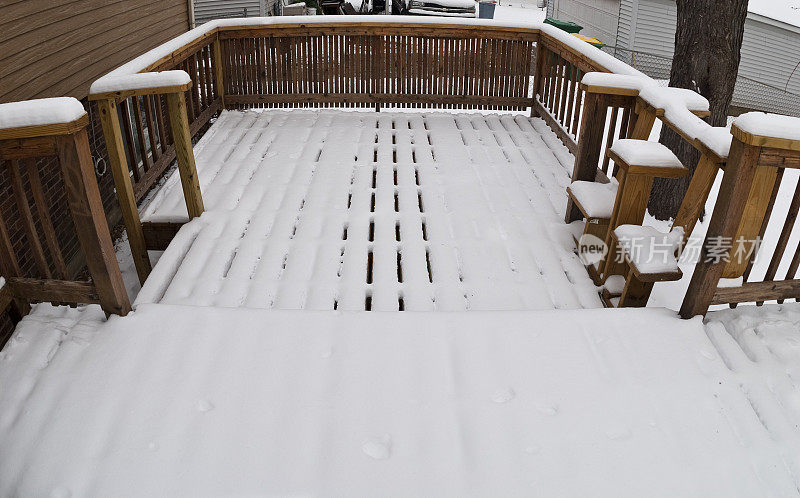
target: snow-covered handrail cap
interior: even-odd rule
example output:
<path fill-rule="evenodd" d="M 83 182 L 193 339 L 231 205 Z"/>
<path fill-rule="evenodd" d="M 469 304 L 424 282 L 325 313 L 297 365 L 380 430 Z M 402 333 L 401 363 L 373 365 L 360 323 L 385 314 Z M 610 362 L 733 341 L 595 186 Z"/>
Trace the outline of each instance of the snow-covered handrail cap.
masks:
<path fill-rule="evenodd" d="M 359 25 L 363 26 L 390 25 L 395 27 L 404 25 L 415 26 L 440 26 L 454 28 L 464 27 L 502 31 L 519 31 L 533 33 L 543 33 L 605 70 L 615 73 L 646 77 L 645 75 L 611 55 L 553 26 L 539 22 L 414 16 L 388 16 L 355 15 L 351 16 L 278 16 L 220 19 L 209 21 L 158 46 L 115 69 L 95 82 L 97 84 L 112 76 L 134 75 L 144 71 L 190 44 L 220 31 L 246 29 L 282 28 L 295 26 L 302 27 L 317 25 Z M 93 83 L 89 94 L 99 93 L 100 86 L 96 87 Z"/>
<path fill-rule="evenodd" d="M 125 97 L 135 95 L 141 95 L 163 93 L 170 93 L 184 91 L 190 87 L 192 82 L 188 73 L 182 70 L 167 70 L 169 71 L 126 74 L 109 74 L 95 81 L 90 88 L 90 100 L 97 100 L 114 97 Z"/>
<path fill-rule="evenodd" d="M 77 99 L 70 97 L 56 97 L 0 104 L 0 140 L 67 134 L 73 133 L 88 124 L 88 116 L 82 104 Z"/>
<path fill-rule="evenodd" d="M 735 119 L 731 129 L 733 136 L 742 142 L 749 145 L 800 151 L 800 118 L 760 112 L 749 112 Z"/>
<path fill-rule="evenodd" d="M 639 95 L 643 101 L 658 110 L 662 110 L 672 107 L 683 107 L 696 114 L 701 115 L 708 115 L 710 108 L 709 101 L 704 97 L 696 92 L 688 89 L 672 87 L 660 87 L 654 86 L 643 89 Z"/>
<path fill-rule="evenodd" d="M 656 81 L 648 77 L 633 75 L 598 72 L 589 72 L 584 75 L 581 81 L 581 85 L 586 92 L 630 96 L 637 96 L 645 88 L 657 85 Z"/>
<path fill-rule="evenodd" d="M 724 127 L 709 127 L 700 133 L 697 137 L 698 141 L 721 159 L 726 160 L 729 154 L 733 136 L 728 128 Z"/>

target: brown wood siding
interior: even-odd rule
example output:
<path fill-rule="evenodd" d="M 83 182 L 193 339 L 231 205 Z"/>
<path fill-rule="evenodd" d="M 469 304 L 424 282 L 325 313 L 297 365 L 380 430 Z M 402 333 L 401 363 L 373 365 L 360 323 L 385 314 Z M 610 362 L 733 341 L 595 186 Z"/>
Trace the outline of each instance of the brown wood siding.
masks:
<path fill-rule="evenodd" d="M 73 96 L 80 99 L 86 97 L 90 83 L 104 74 L 150 49 L 188 30 L 187 0 L 79 0 L 55 2 L 51 0 L 0 0 L 0 102 L 5 102 L 55 96 Z"/>

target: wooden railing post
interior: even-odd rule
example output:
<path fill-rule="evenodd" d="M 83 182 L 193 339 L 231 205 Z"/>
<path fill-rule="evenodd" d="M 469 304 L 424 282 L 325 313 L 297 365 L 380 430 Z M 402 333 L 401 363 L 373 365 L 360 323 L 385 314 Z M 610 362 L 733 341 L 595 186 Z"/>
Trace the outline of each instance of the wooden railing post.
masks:
<path fill-rule="evenodd" d="M 131 311 L 131 305 L 124 285 L 112 242 L 95 175 L 86 129 L 82 128 L 73 134 L 55 136 L 55 148 L 61 166 L 67 198 L 78 238 L 86 257 L 86 263 L 98 294 L 101 306 L 105 312 L 124 316 Z"/>
<path fill-rule="evenodd" d="M 541 93 L 544 81 L 543 80 L 545 52 L 543 37 L 540 35 L 537 43 L 535 55 L 535 61 L 534 82 L 530 116 L 533 117 L 538 115 L 537 107 L 535 103 L 538 97 Z"/>
<path fill-rule="evenodd" d="M 129 170 L 124 148 L 121 128 L 115 99 L 98 100 L 98 106 L 107 148 L 110 165 L 115 184 L 118 201 L 120 206 L 130 245 L 135 266 L 140 283 L 144 284 L 152 269 L 148 254 Z"/>
<path fill-rule="evenodd" d="M 221 100 L 221 108 L 225 110 L 225 97 L 223 63 L 223 57 L 219 33 L 217 33 L 214 38 L 213 45 L 214 82 L 217 95 Z"/>
<path fill-rule="evenodd" d="M 719 241 L 733 241 L 739 228 L 757 168 L 761 147 L 745 144 L 734 138 L 720 189 L 704 243 L 679 314 L 684 318 L 705 314 L 710 306 L 727 263 L 726 259 L 713 253 Z"/>
<path fill-rule="evenodd" d="M 170 122 L 181 181 L 188 213 L 190 220 L 201 215 L 205 211 L 197 173 L 191 138 L 185 98 L 183 92 L 167 93 L 167 102 Z"/>

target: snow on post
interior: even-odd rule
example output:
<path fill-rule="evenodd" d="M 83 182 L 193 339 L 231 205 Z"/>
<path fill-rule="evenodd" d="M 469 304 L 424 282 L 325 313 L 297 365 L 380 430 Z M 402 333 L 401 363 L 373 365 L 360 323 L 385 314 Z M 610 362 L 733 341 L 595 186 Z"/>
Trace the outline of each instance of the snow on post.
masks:
<path fill-rule="evenodd" d="M 70 97 L 56 97 L 0 104 L 0 129 L 18 128 L 22 127 L 54 125 L 74 122 L 86 114 L 84 107 L 77 99 Z"/>
<path fill-rule="evenodd" d="M 188 73 L 182 70 L 167 70 L 169 71 L 126 74 L 110 74 L 103 77 L 94 82 L 90 88 L 90 94 L 100 94 L 145 89 L 172 87 L 176 87 L 191 83 L 191 79 Z"/>
<path fill-rule="evenodd" d="M 734 122 L 734 126 L 745 133 L 756 136 L 767 137 L 785 140 L 800 141 L 800 118 L 782 115 L 759 112 L 750 112 L 737 117 Z"/>

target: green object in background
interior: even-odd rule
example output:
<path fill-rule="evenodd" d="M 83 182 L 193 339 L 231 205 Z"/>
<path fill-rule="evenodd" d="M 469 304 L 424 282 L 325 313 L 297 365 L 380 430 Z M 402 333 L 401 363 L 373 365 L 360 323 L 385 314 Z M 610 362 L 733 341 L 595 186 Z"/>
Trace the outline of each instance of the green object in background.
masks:
<path fill-rule="evenodd" d="M 547 17 L 543 22 L 552 25 L 569 33 L 578 33 L 584 28 L 582 26 L 570 21 L 565 21 Z"/>

